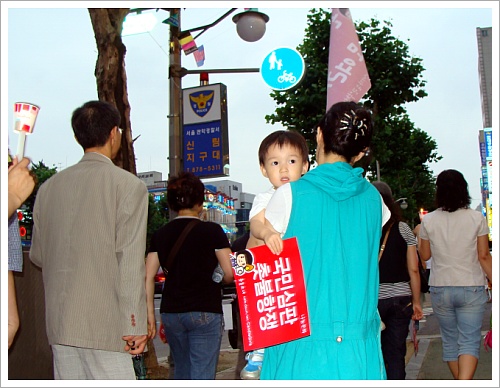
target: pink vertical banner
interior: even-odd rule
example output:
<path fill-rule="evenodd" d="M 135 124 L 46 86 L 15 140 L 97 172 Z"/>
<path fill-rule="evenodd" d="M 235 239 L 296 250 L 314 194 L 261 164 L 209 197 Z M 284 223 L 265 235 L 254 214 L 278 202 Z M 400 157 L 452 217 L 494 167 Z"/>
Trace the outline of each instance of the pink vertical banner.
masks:
<path fill-rule="evenodd" d="M 359 41 L 357 33 L 348 8 L 332 8 L 330 39 L 328 71 L 327 88 L 327 111 L 335 102 L 346 101 L 353 101 L 358 102 L 370 88 L 371 84 Z"/>

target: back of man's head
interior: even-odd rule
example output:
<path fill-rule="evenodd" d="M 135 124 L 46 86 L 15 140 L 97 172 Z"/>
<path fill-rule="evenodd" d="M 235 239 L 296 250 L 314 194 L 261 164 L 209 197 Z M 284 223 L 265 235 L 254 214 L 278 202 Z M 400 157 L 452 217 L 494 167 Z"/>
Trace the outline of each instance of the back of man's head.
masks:
<path fill-rule="evenodd" d="M 121 116 L 117 108 L 111 103 L 103 101 L 89 101 L 73 111 L 71 122 L 74 134 L 78 142 L 84 150 L 94 147 L 102 147 L 107 141 L 113 128 L 119 126 L 121 121 Z"/>

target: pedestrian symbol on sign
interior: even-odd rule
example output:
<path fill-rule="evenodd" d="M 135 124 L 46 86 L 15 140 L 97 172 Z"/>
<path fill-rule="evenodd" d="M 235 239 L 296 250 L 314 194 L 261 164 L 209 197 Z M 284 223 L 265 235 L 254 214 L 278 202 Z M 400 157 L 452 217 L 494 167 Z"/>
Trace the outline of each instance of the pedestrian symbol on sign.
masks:
<path fill-rule="evenodd" d="M 276 52 L 274 50 L 271 54 L 271 55 L 269 58 L 270 67 L 269 68 L 270 70 L 274 70 L 275 68 L 275 66 L 277 66 L 277 70 L 281 70 L 282 64 L 282 59 L 278 60 L 276 56 Z"/>

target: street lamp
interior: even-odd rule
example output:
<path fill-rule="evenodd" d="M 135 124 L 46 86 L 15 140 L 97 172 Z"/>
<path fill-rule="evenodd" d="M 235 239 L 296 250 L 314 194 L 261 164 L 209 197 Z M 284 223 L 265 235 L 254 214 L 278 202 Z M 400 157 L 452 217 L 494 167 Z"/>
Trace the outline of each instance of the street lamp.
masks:
<path fill-rule="evenodd" d="M 181 47 L 179 41 L 179 37 L 184 31 L 180 31 L 181 21 L 180 8 L 170 9 L 170 17 L 175 18 L 178 22 L 178 26 L 170 25 L 169 78 L 169 97 L 170 101 L 169 120 L 169 177 L 176 175 L 182 171 L 182 145 L 181 130 L 182 108 L 182 77 L 189 72 L 181 67 Z M 253 42 L 258 40 L 265 34 L 265 24 L 269 19 L 268 15 L 258 12 L 255 7 L 234 16 L 233 20 L 237 25 L 237 33 L 244 41 Z M 233 8 L 212 23 L 207 25 L 189 29 L 188 32 L 202 31 L 193 38 L 198 37 L 208 29 L 214 26 L 224 19 L 237 9 Z"/>
<path fill-rule="evenodd" d="M 266 24 L 269 20 L 269 17 L 267 15 L 257 11 L 257 8 L 251 8 L 243 12 L 236 15 L 232 18 L 233 22 L 237 24 L 237 32 L 240 37 L 244 40 L 248 42 L 253 42 L 257 41 L 262 38 L 265 33 L 266 29 Z"/>
<path fill-rule="evenodd" d="M 406 201 L 407 198 L 400 198 L 396 200 L 395 203 L 399 203 L 397 202 L 402 201 L 400 205 L 401 209 L 406 210 L 408 207 L 408 203 Z"/>

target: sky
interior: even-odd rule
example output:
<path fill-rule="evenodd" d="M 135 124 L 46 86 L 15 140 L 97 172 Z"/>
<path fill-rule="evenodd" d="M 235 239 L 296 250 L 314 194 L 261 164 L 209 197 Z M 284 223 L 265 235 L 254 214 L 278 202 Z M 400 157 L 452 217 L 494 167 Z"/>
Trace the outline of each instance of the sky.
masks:
<path fill-rule="evenodd" d="M 349 6 L 354 21 L 391 20 L 392 34 L 408 44 L 410 55 L 422 58 L 428 96 L 417 102 L 406 105 L 411 120 L 436 141 L 442 160 L 429 166 L 436 175 L 444 169 L 452 168 L 461 171 L 468 182 L 474 209 L 480 202 L 480 162 L 478 132 L 482 127 L 482 120 L 478 73 L 478 57 L 476 27 L 498 27 L 498 2 L 327 2 L 309 1 L 306 9 L 303 2 L 231 2 L 231 5 L 256 6 L 270 17 L 265 35 L 261 40 L 251 43 L 241 40 L 231 19 L 240 9 L 195 40 L 205 47 L 206 59 L 204 66 L 198 69 L 257 68 L 273 49 L 280 47 L 296 48 L 303 41 L 308 11 L 311 7 Z M 2 2 L 2 86 L 2 114 L 2 141 L 2 153 L 7 143 L 13 153 L 17 149 L 18 135 L 13 132 L 13 103 L 19 101 L 33 102 L 41 107 L 33 134 L 27 137 L 25 154 L 35 163 L 42 161 L 48 166 L 63 169 L 78 162 L 84 152 L 74 139 L 70 123 L 72 111 L 88 100 L 98 99 L 94 72 L 97 56 L 96 44 L 87 8 L 88 2 Z M 168 113 L 169 108 L 168 51 L 169 26 L 160 22 L 168 17 L 167 11 L 151 11 L 159 21 L 150 33 L 122 37 L 127 49 L 125 58 L 133 138 L 140 136 L 134 144 L 137 172 L 158 171 L 168 178 Z M 276 107 L 269 88 L 258 73 L 210 74 L 210 83 L 222 83 L 227 86 L 230 160 L 230 176 L 224 179 L 242 182 L 242 191 L 255 194 L 268 189 L 269 181 L 261 175 L 258 163 L 257 150 L 262 139 L 274 130 L 285 129 L 279 124 L 266 124 L 265 116 L 273 113 Z M 182 2 L 181 26 L 183 30 L 209 24 L 227 11 L 225 2 Z M 199 86 L 199 75 L 186 75 L 182 81 L 182 88 Z M 115 6 L 137 7 L 137 2 L 92 2 L 103 7 Z M 198 70 L 193 55 L 182 55 L 182 67 Z M 162 6 L 162 2 L 141 2 L 141 6 Z"/>
<path fill-rule="evenodd" d="M 19 136 L 13 132 L 13 104 L 25 100 L 41 107 L 33 134 L 27 138 L 25 154 L 35 163 L 42 161 L 48 166 L 63 169 L 78 162 L 83 153 L 73 136 L 70 121 L 73 110 L 89 100 L 98 99 L 94 72 L 97 56 L 96 45 L 87 7 L 144 7 L 182 7 L 181 25 L 183 30 L 209 24 L 226 12 L 229 6 L 256 7 L 270 17 L 265 36 L 255 43 L 244 42 L 237 35 L 232 15 L 196 39 L 197 45 L 204 45 L 206 58 L 203 69 L 260 67 L 263 60 L 272 50 L 281 47 L 295 48 L 302 43 L 309 9 L 313 7 L 349 7 L 354 21 L 368 21 L 372 18 L 391 21 L 393 35 L 408 44 L 410 54 L 422 59 L 428 97 L 406 106 L 411 120 L 435 140 L 443 160 L 429 166 L 436 175 L 444 169 L 458 169 L 468 180 L 473 209 L 480 203 L 480 161 L 478 132 L 482 127 L 482 119 L 478 73 L 477 27 L 491 27 L 498 32 L 498 1 L 411 2 L 313 1 L 262 2 L 162 1 L 110 2 L 49 2 L 1 1 L 1 156 L 5 161 L 8 148 L 15 153 Z M 134 144 L 138 172 L 160 171 L 166 181 L 168 174 L 168 111 L 169 107 L 168 54 L 169 26 L 160 22 L 168 17 L 167 11 L 155 12 L 158 22 L 150 33 L 123 37 L 128 52 L 125 57 L 133 138 L 140 136 Z M 257 152 L 261 140 L 271 132 L 284 128 L 266 123 L 265 116 L 273 113 L 277 105 L 270 96 L 271 91 L 257 73 L 210 74 L 210 83 L 222 83 L 227 86 L 230 160 L 230 177 L 224 178 L 242 183 L 244 192 L 255 194 L 268 189 L 270 184 L 260 173 Z M 498 126 L 498 34 L 494 34 L 493 77 L 494 177 L 498 177 L 496 130 Z M 189 74 L 181 80 L 184 88 L 199 86 L 199 76 Z M 182 55 L 182 65 L 188 69 L 197 69 L 193 56 Z M 5 204 L 6 180 L 2 179 L 2 204 Z"/>

